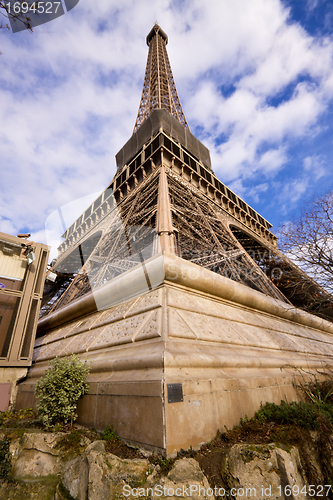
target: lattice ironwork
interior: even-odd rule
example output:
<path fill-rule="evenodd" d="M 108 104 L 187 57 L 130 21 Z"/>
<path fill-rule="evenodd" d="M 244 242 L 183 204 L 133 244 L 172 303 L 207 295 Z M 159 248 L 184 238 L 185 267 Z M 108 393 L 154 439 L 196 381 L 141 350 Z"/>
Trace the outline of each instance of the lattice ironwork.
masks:
<path fill-rule="evenodd" d="M 196 192 L 182 179 L 170 172 L 168 182 L 173 224 L 177 231 L 177 247 L 178 255 L 183 258 L 213 271 L 223 276 L 242 283 L 266 294 L 284 301 L 284 297 L 268 279 L 262 271 L 239 244 L 230 231 L 223 223 L 223 215 L 214 204 L 198 191 Z"/>
<path fill-rule="evenodd" d="M 66 305 L 84 295 L 90 291 L 91 289 L 88 276 L 87 277 L 84 267 L 75 277 L 71 282 L 64 293 L 58 299 L 52 306 L 48 312 L 52 312 Z"/>
<path fill-rule="evenodd" d="M 73 274 L 62 273 L 58 273 L 57 278 L 55 282 L 50 281 L 46 280 L 44 288 L 42 302 L 40 312 L 40 318 L 46 315 L 53 310 L 54 306 L 63 295 L 70 285 L 74 278 Z"/>
<path fill-rule="evenodd" d="M 179 257 L 280 300 L 287 301 L 316 315 L 332 320 L 332 297 L 273 246 L 269 246 L 264 240 L 255 239 L 248 233 L 233 225 L 222 209 L 201 191 L 183 177 L 172 170 L 160 165 L 148 175 L 113 208 L 108 217 L 108 226 L 83 268 L 76 276 L 57 302 L 53 298 L 42 307 L 44 313 L 58 309 L 99 287 L 121 274 L 139 265 L 145 260 L 161 251 L 161 235 L 158 229 L 160 214 L 167 206 L 171 215 L 169 237 L 174 240 L 173 250 Z M 165 176 L 164 190 L 166 189 L 168 201 L 161 202 L 161 176 Z"/>
<path fill-rule="evenodd" d="M 240 229 L 241 228 L 231 227 L 232 232 L 247 253 L 269 278 L 273 283 L 293 305 L 331 321 L 333 320 L 333 306 L 332 295 L 322 287 L 278 250 L 276 247 L 265 245 Z"/>
<path fill-rule="evenodd" d="M 102 286 L 112 279 L 136 266 L 156 254 L 158 250 L 158 243 L 156 229 L 156 221 L 158 190 L 158 171 L 155 171 L 141 184 L 126 197 L 117 207 L 117 203 L 108 218 L 108 227 L 83 269 L 76 277 L 51 311 L 60 308 L 90 291 Z"/>
<path fill-rule="evenodd" d="M 171 113 L 185 128 L 189 129 L 178 95 L 169 60 L 166 48 L 168 40 L 167 36 L 160 27 L 156 24 L 147 37 L 147 43 L 149 47 L 146 69 L 141 100 L 137 117 L 133 133 L 135 133 L 141 125 L 148 117 L 154 109 L 165 109 Z"/>
<path fill-rule="evenodd" d="M 183 258 L 233 280 L 244 284 L 273 297 L 284 300 L 283 296 L 241 246 L 223 221 L 223 215 L 216 205 L 210 201 L 198 190 L 194 190 L 192 186 L 174 173 L 167 171 L 167 187 L 169 195 L 173 234 L 169 236 L 175 238 L 175 252 Z M 98 288 L 123 273 L 135 267 L 161 250 L 157 229 L 159 213 L 162 209 L 159 203 L 160 178 L 163 168 L 157 168 L 111 212 L 108 221 L 108 227 L 82 270 L 74 279 L 52 310 L 60 308 L 90 291 Z"/>

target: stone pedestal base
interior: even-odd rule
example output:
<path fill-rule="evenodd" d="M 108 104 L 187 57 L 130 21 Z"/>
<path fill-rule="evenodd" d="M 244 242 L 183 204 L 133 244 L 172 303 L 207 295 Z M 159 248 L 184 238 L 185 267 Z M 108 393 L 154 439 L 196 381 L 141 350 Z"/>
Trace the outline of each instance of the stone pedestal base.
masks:
<path fill-rule="evenodd" d="M 300 395 L 293 384 L 301 372 L 296 369 L 315 370 L 333 362 L 333 325 L 179 258 L 164 254 L 148 261 L 145 268 L 148 275 L 157 271 L 163 278 L 156 289 L 127 300 L 124 296 L 120 304 L 82 316 L 84 301 L 92 298 L 81 299 L 81 306 L 63 310 L 42 322 L 46 333 L 36 341 L 33 364 L 26 381 L 20 384 L 17 402 L 18 408 L 34 405 L 34 385 L 53 357 L 74 353 L 91 362 L 91 368 L 89 393 L 78 403 L 79 423 L 102 430 L 110 424 L 125 441 L 137 446 L 161 452 L 169 456 L 182 448 L 196 447 L 214 438 L 216 432 L 239 423 L 240 418 L 251 417 L 262 403 L 298 400 Z M 122 289 L 121 280 L 131 283 L 132 273 L 118 277 L 118 290 Z M 66 314 L 71 318 L 67 323 Z"/>

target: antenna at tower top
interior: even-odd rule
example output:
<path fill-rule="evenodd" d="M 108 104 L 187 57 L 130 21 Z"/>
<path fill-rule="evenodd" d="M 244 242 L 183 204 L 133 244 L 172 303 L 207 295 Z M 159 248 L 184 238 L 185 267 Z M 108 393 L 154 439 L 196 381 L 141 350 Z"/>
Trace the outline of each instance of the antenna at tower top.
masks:
<path fill-rule="evenodd" d="M 165 32 L 161 29 L 157 22 L 156 22 L 152 29 L 149 33 L 146 38 L 147 45 L 149 46 L 150 42 L 155 35 L 158 34 L 162 37 L 165 42 L 165 45 L 167 45 L 168 41 L 168 37 Z"/>
<path fill-rule="evenodd" d="M 146 41 L 149 48 L 145 75 L 142 94 L 138 113 L 133 133 L 135 133 L 141 125 L 150 115 L 154 109 L 165 109 L 171 113 L 185 128 L 189 129 L 178 95 L 171 68 L 166 48 L 168 41 L 168 36 L 156 22 L 147 36 Z"/>

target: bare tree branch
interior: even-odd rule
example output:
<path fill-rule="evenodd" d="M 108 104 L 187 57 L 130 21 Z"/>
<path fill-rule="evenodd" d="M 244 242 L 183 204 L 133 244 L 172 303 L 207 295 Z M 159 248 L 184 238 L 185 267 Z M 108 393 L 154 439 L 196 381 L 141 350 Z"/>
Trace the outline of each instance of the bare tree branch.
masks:
<path fill-rule="evenodd" d="M 24 25 L 26 29 L 32 32 L 31 18 L 29 16 L 29 12 L 32 6 L 35 5 L 35 9 L 34 10 L 38 9 L 38 1 L 34 2 L 30 0 L 15 0 L 15 3 L 4 0 L 0 0 L 0 14 L 5 18 L 11 21 L 11 20 L 18 21 Z M 0 28 L 5 28 L 10 29 L 8 23 L 4 24 L 0 23 Z"/>
<path fill-rule="evenodd" d="M 333 192 L 315 200 L 303 210 L 299 218 L 295 218 L 290 222 L 284 224 L 278 229 L 279 241 L 279 246 L 283 253 L 285 254 L 303 270 L 325 289 L 333 295 Z"/>

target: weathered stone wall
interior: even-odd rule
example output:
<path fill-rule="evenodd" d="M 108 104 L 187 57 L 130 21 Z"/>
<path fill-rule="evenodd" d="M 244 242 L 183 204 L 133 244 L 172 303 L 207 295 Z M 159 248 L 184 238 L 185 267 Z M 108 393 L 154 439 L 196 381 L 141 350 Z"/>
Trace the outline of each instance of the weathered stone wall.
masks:
<path fill-rule="evenodd" d="M 74 353 L 91 362 L 91 368 L 89 393 L 79 402 L 79 423 L 102 430 L 109 425 L 113 426 L 121 438 L 134 445 L 157 451 L 171 456 L 181 449 L 196 448 L 214 438 L 218 429 L 223 430 L 237 424 L 240 418 L 251 417 L 262 402 L 271 401 L 278 403 L 283 399 L 288 402 L 299 399 L 295 386 L 295 368 L 315 370 L 333 362 L 333 325 L 327 322 L 179 258 L 162 255 L 146 263 L 146 270 L 153 284 L 156 273 L 164 278 L 158 288 L 132 298 L 114 306 L 82 316 L 83 303 L 76 309 L 81 316 L 66 322 L 66 308 L 42 323 L 46 333 L 36 341 L 34 362 L 26 380 L 20 385 L 17 402 L 18 409 L 34 405 L 34 385 L 54 357 Z M 123 276 L 107 290 L 128 290 L 131 277 L 130 273 Z M 169 398 L 169 384 L 181 384 L 182 398 L 176 401 Z M 76 305 L 70 304 L 72 315 Z"/>

